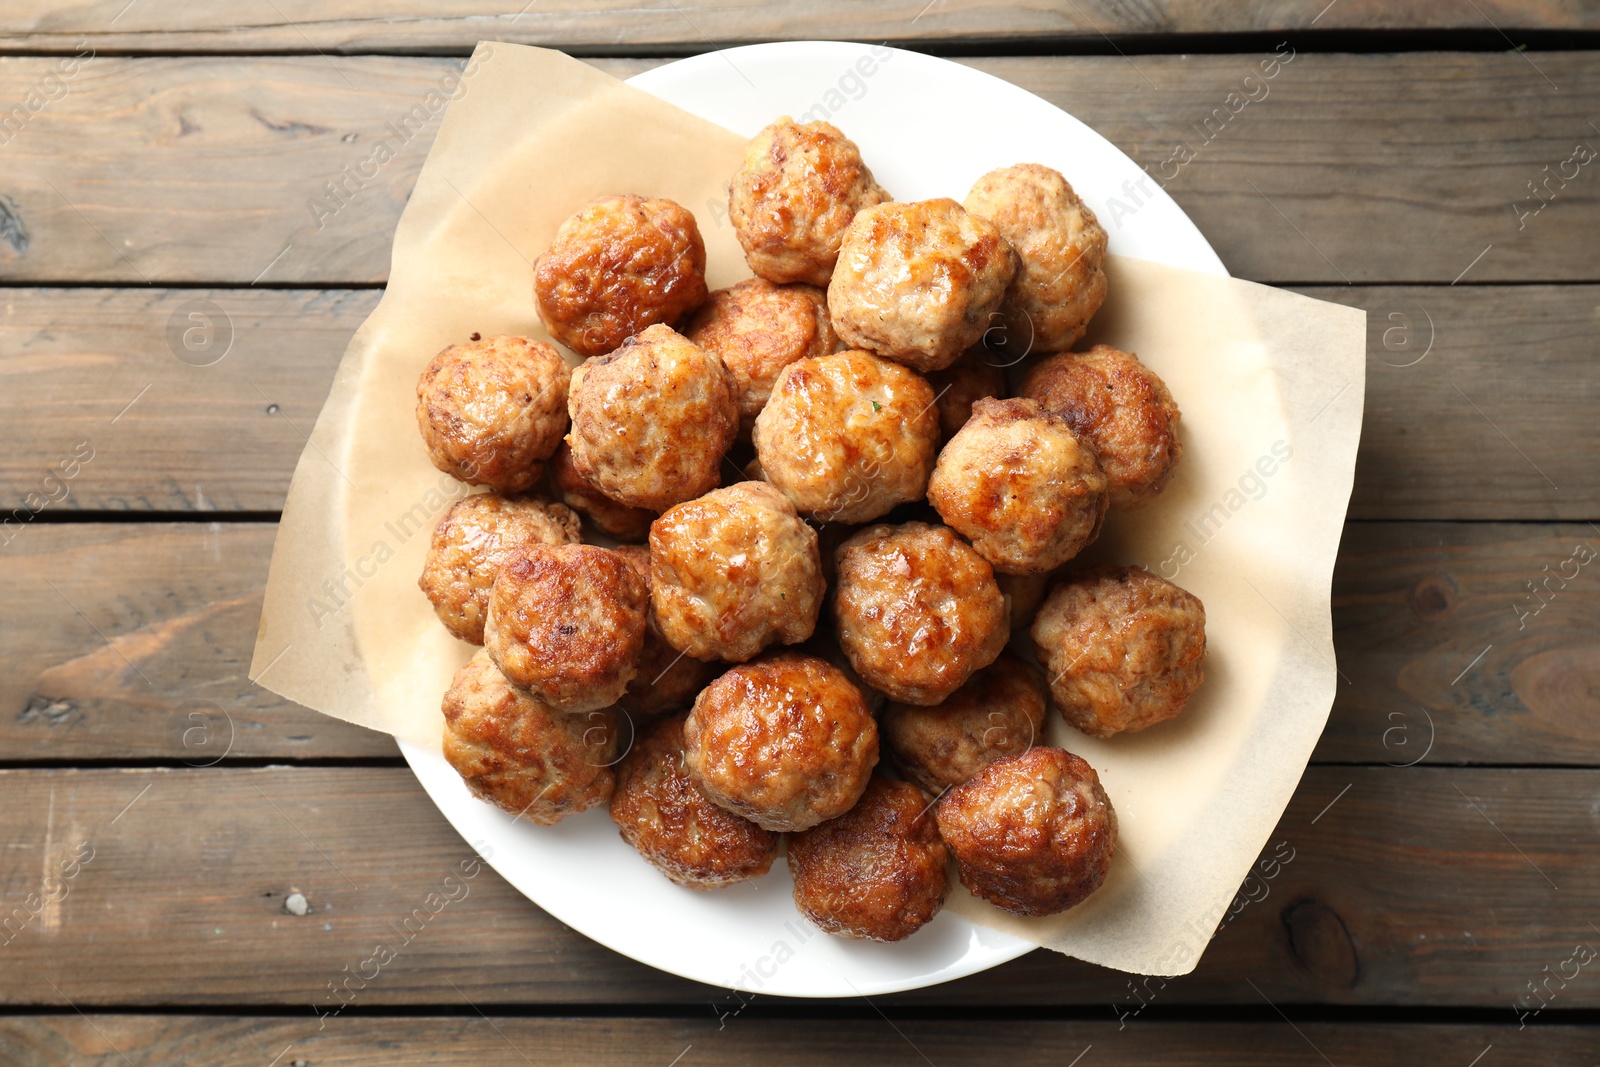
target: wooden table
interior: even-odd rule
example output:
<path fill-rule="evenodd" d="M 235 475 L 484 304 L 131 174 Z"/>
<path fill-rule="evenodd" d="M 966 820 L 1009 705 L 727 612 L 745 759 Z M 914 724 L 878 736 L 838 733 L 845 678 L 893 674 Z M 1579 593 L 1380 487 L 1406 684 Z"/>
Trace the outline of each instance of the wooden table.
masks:
<path fill-rule="evenodd" d="M 781 1064 L 852 1058 L 882 1063 L 1415 1064 L 1594 1063 L 1600 987 L 1600 862 L 1600 535 L 1600 375 L 1595 364 L 1600 308 L 1600 5 L 1522 0 L 999 3 L 951 0 L 867 7 L 838 0 L 581 9 L 562 0 L 494 8 L 483 1 L 15 3 L 0 6 L 0 397 L 5 525 L 0 535 L 0 773 L 7 828 L 0 867 L 0 1061 L 9 1064 Z M 331 994 L 468 853 L 397 757 L 393 742 L 282 702 L 245 680 L 278 508 L 347 339 L 380 297 L 393 227 L 434 132 L 432 124 L 334 214 L 318 219 L 307 203 L 486 37 L 566 48 L 621 76 L 717 44 L 798 37 L 881 40 L 955 56 L 1059 103 L 1157 174 L 1238 275 L 1367 309 L 1370 355 L 1364 443 L 1333 595 L 1342 682 L 1326 734 L 1276 834 L 1296 856 L 1215 940 L 1194 975 L 1137 990 L 1121 975 L 1040 951 L 986 974 L 914 993 L 846 1003 L 751 1000 L 658 973 L 590 943 L 484 872 L 333 1018 Z M 1262 58 L 1287 41 L 1294 59 L 1238 113 L 1218 112 Z"/>

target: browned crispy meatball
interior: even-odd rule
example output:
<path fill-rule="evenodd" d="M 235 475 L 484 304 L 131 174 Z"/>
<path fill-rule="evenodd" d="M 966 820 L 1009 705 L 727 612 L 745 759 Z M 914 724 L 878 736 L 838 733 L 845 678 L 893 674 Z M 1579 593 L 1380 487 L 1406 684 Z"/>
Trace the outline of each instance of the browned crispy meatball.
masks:
<path fill-rule="evenodd" d="M 551 825 L 568 815 L 605 803 L 612 796 L 614 777 L 609 765 L 615 760 L 619 729 L 610 709 L 571 715 L 554 708 L 541 699 L 510 684 L 492 662 L 486 650 L 481 650 L 457 672 L 442 704 L 445 721 L 443 753 L 448 763 L 461 775 L 474 795 L 541 825 Z"/>
<path fill-rule="evenodd" d="M 1067 722 L 1085 733 L 1102 738 L 1146 728 L 1177 716 L 1203 679 L 1206 647 L 1204 608 L 1199 599 L 1174 584 L 1139 567 L 1097 567 L 1056 585 L 1033 623 L 1031 634 L 1038 658 L 1049 676 L 1052 699 Z"/>
<path fill-rule="evenodd" d="M 1020 265 L 1000 310 L 1002 329 L 993 336 L 1003 337 L 1006 347 L 1034 353 L 1062 352 L 1082 337 L 1090 320 L 1106 299 L 1107 283 L 1103 268 L 1108 237 L 1093 213 L 1059 172 L 1038 164 L 1021 164 L 987 173 L 975 183 L 963 204 L 968 212 L 992 222 L 1015 251 Z"/>
<path fill-rule="evenodd" d="M 948 529 L 910 521 L 898 527 L 881 524 L 864 529 L 844 543 L 837 553 L 837 582 L 833 608 L 841 646 L 862 679 L 894 700 L 924 706 L 938 704 L 961 687 L 975 671 L 995 661 L 1008 639 L 1008 612 L 990 564 Z"/>
<path fill-rule="evenodd" d="M 535 262 L 534 295 L 538 314 L 553 338 L 584 357 L 607 353 L 652 324 L 675 322 L 706 300 L 705 249 L 693 215 L 672 200 L 613 194 L 593 201 L 561 225 L 549 250 Z"/>
<path fill-rule="evenodd" d="M 1030 575 L 1015 575 L 997 572 L 995 579 L 1008 601 L 1011 633 L 1016 634 L 1027 631 L 1053 582 L 1053 572 Z"/>
<path fill-rule="evenodd" d="M 776 855 L 780 836 L 714 804 L 693 781 L 684 760 L 684 714 L 661 720 L 637 741 L 617 768 L 617 785 L 609 811 L 623 838 L 669 879 L 688 888 L 704 890 L 729 885 L 768 873 Z"/>
<path fill-rule="evenodd" d="M 956 861 L 960 880 L 971 892 L 1002 909 L 1025 917 L 1055 914 L 1082 902 L 1103 884 L 1110 867 L 1117 830 L 1117 817 L 1094 769 L 1084 759 L 1059 748 L 1040 746 L 997 760 L 967 782 L 948 791 L 937 806 L 937 825 Z"/>
<path fill-rule="evenodd" d="M 492 589 L 485 628 L 485 646 L 506 678 L 563 711 L 574 712 L 605 707 L 617 702 L 634 676 L 643 643 L 649 601 L 647 584 L 626 560 L 609 550 L 584 544 L 547 545 L 523 544 L 507 559 Z"/>
<path fill-rule="evenodd" d="M 1036 667 L 1009 654 L 1003 654 L 991 665 L 975 673 L 970 680 L 942 703 L 928 707 L 891 703 L 880 724 L 883 741 L 905 776 L 935 794 L 966 781 L 996 759 L 1024 751 L 1041 740 L 1047 707 L 1046 689 Z"/>
<path fill-rule="evenodd" d="M 717 804 L 772 831 L 799 831 L 843 814 L 859 799 L 878 760 L 878 731 L 861 695 L 838 669 L 815 657 L 788 652 L 733 667 L 710 684 L 697 699 L 685 726 L 686 762 L 696 781 Z"/>
<path fill-rule="evenodd" d="M 827 933 L 884 942 L 901 941 L 929 922 L 942 906 L 948 885 L 948 850 L 940 839 L 929 799 L 914 785 L 874 775 L 859 802 L 847 813 L 788 838 L 787 861 L 794 880 L 794 900 L 801 914 Z"/>
<path fill-rule="evenodd" d="M 700 659 L 746 662 L 774 641 L 792 645 L 812 636 L 824 591 L 817 537 L 782 493 L 765 482 L 748 481 L 711 492 L 695 500 L 672 507 L 653 523 L 650 536 L 651 594 L 654 616 L 664 638 L 674 647 Z"/>
<path fill-rule="evenodd" d="M 592 485 L 576 468 L 572 461 L 570 447 L 563 441 L 550 462 L 551 481 L 565 504 L 588 519 L 597 530 L 622 542 L 639 542 L 648 536 L 649 528 L 658 513 L 647 509 L 630 507 L 612 500 Z"/>
<path fill-rule="evenodd" d="M 858 210 L 890 199 L 863 162 L 858 147 L 827 122 L 796 123 L 786 115 L 762 130 L 749 144 L 740 168 L 730 183 L 729 216 L 753 274 L 775 283 L 802 282 L 818 286 L 828 285 L 845 231 Z"/>
<path fill-rule="evenodd" d="M 617 706 L 638 718 L 647 718 L 688 707 L 703 688 L 723 668 L 721 663 L 704 661 L 685 654 L 672 647 L 661 634 L 654 611 L 650 611 L 637 672 Z M 651 576 L 650 551 L 643 545 L 622 545 L 613 550 L 630 564 L 649 587 Z"/>
<path fill-rule="evenodd" d="M 929 373 L 927 379 L 934 390 L 943 439 L 948 440 L 965 425 L 971 414 L 974 402 L 983 398 L 1004 396 L 1006 389 L 1005 375 L 998 364 L 990 362 L 987 350 L 976 345 L 946 369 Z"/>
<path fill-rule="evenodd" d="M 946 368 L 983 336 L 1015 273 L 1015 257 L 995 226 L 967 212 L 953 200 L 937 199 L 913 203 L 887 203 L 859 212 L 846 234 L 828 292 L 828 304 L 836 332 L 844 342 L 926 372 Z"/>
<path fill-rule="evenodd" d="M 502 497 L 492 494 L 474 494 L 459 500 L 450 508 L 434 530 L 418 585 L 433 605 L 438 618 L 456 638 L 481 645 L 490 592 L 501 568 L 516 547 L 530 541 L 548 544 L 576 543 L 580 538 L 579 518 L 567 507 L 531 497 Z"/>
<path fill-rule="evenodd" d="M 689 340 L 720 357 L 733 376 L 738 390 L 742 434 L 748 434 L 783 368 L 797 359 L 831 354 L 840 346 L 831 325 L 823 290 L 807 284 L 777 285 L 756 277 L 712 293 L 709 302 L 696 313 L 682 331 Z"/>
<path fill-rule="evenodd" d="M 794 362 L 780 374 L 770 399 L 755 422 L 754 441 L 764 479 L 782 491 L 803 514 L 823 522 L 861 523 L 881 516 L 898 504 L 923 497 L 938 449 L 939 431 L 933 391 L 925 379 L 901 366 L 858 350 Z"/>
<path fill-rule="evenodd" d="M 1046 409 L 1062 417 L 1094 445 L 1109 482 L 1112 509 L 1132 509 L 1147 503 L 1162 491 L 1173 475 L 1183 449 L 1177 433 L 1181 412 L 1164 382 L 1135 356 L 1107 345 L 1096 345 L 1086 353 L 1064 353 L 1042 360 L 1030 370 L 1022 385 L 1021 395 L 1037 400 Z"/>
<path fill-rule="evenodd" d="M 738 416 L 735 382 L 719 359 L 688 341 L 663 324 L 647 328 L 614 353 L 588 361 L 574 372 L 568 400 L 572 427 L 567 439 L 576 471 L 607 496 L 625 505 L 659 511 L 699 496 L 719 484 L 721 460 L 737 432 Z"/>
<path fill-rule="evenodd" d="M 1069 560 L 1098 537 L 1108 504 L 1107 480 L 1092 449 L 1077 436 L 1065 420 L 1047 412 L 1034 400 L 1018 399 L 981 399 L 974 405 L 972 416 L 941 452 L 929 484 L 928 498 L 944 521 L 964 536 L 999 571 L 1016 573 L 1046 573 Z"/>
<path fill-rule="evenodd" d="M 566 408 L 570 371 L 553 346 L 513 336 L 500 336 L 449 346 L 432 359 L 422 373 L 417 384 L 417 419 L 430 460 L 437 468 L 468 484 L 487 486 L 504 495 L 525 491 L 538 480 L 567 427 Z"/>

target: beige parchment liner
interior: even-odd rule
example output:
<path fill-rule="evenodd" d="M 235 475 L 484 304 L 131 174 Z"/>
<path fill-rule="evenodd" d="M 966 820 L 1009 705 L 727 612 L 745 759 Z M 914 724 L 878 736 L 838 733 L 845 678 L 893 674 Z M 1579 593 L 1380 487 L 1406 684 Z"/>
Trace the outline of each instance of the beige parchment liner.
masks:
<path fill-rule="evenodd" d="M 1250 283 L 1113 256 L 1109 300 L 1088 337 L 1135 351 L 1165 378 L 1183 411 L 1184 458 L 1173 484 L 1151 508 L 1112 517 L 1091 558 L 1146 565 L 1196 593 L 1208 609 L 1207 681 L 1178 721 L 1109 742 L 1084 737 L 1053 716 L 1047 739 L 1082 754 L 1099 772 L 1120 816 L 1119 852 L 1107 884 L 1084 905 L 1050 920 L 1016 920 L 957 890 L 947 906 L 974 920 L 1089 961 L 1140 973 L 1175 975 L 1190 971 L 1289 801 L 1328 715 L 1336 682 L 1329 604 L 1331 573 L 1351 487 L 1364 393 L 1365 313 Z M 430 466 L 414 422 L 414 381 L 431 355 L 475 331 L 547 338 L 531 306 L 531 265 L 563 219 L 596 194 L 625 191 L 672 198 L 700 214 L 719 201 L 742 153 L 743 139 L 554 51 L 482 43 L 468 65 L 396 232 L 388 291 L 351 343 L 294 476 L 276 542 L 250 677 L 280 695 L 338 718 L 437 747 L 440 696 L 473 649 L 449 637 L 416 586 L 431 527 L 466 489 Z M 702 225 L 712 289 L 750 276 L 729 228 Z"/>

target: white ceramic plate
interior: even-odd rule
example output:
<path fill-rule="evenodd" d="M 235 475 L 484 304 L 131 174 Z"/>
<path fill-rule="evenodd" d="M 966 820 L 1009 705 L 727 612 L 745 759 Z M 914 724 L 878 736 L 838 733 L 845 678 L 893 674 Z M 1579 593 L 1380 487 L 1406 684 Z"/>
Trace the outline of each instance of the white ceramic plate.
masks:
<path fill-rule="evenodd" d="M 748 137 L 780 115 L 829 120 L 857 142 L 877 179 L 899 199 L 962 198 L 976 177 L 994 168 L 1020 162 L 1039 162 L 1061 170 L 1108 228 L 1111 252 L 1219 274 L 1227 271 L 1197 228 L 1146 172 L 1104 138 L 1060 109 L 1004 81 L 949 61 L 880 46 L 800 41 L 736 48 L 671 63 L 631 79 L 632 85 Z M 689 979 L 759 994 L 804 997 L 868 996 L 929 986 L 993 967 L 1027 952 L 1032 945 L 945 912 L 907 941 L 892 945 L 853 942 L 822 935 L 800 918 L 791 900 L 792 883 L 781 859 L 766 878 L 706 894 L 683 889 L 662 878 L 620 839 L 605 810 L 591 810 L 551 828 L 532 827 L 473 797 L 439 753 L 402 742 L 402 751 L 428 794 L 453 825 L 508 882 L 560 921 L 623 955 Z M 701 216 L 701 226 L 722 224 Z"/>

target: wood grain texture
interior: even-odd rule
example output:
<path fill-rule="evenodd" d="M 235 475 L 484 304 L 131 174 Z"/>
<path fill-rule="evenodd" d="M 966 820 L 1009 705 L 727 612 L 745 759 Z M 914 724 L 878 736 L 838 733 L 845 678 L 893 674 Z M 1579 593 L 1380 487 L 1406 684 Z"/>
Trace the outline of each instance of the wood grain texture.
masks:
<path fill-rule="evenodd" d="M 717 1011 L 719 992 L 651 970 L 595 945 L 542 913 L 486 869 L 461 881 L 473 856 L 404 768 L 218 769 L 204 770 L 17 770 L 0 772 L 13 834 L 0 859 L 0 899 L 7 913 L 20 908 L 0 975 L 0 1002 L 16 1005 L 262 1005 L 333 1009 L 341 1003 L 328 988 L 386 943 L 398 956 L 352 992 L 362 1007 L 450 1003 L 683 1003 Z M 1151 988 L 1157 1003 L 1295 1003 L 1481 1005 L 1509 1010 L 1515 996 L 1599 936 L 1589 924 L 1600 887 L 1600 852 L 1592 848 L 1600 802 L 1600 771 L 1334 768 L 1312 768 L 1274 833 L 1268 851 L 1293 854 L 1215 940 L 1195 974 Z M 1083 1004 L 1136 1007 L 1126 976 L 1039 951 L 981 976 L 874 1001 L 881 1004 Z M 1600 1006 L 1600 982 L 1570 981 L 1553 1002 L 1569 1009 Z M 443 885 L 454 898 L 408 926 L 404 921 Z M 295 918 L 283 906 L 293 890 L 307 897 L 313 912 Z M 71 878 L 59 874 L 63 859 L 93 850 Z M 57 901 L 30 915 L 27 894 Z M 610 832 L 603 814 L 592 813 L 596 832 Z M 752 960 L 772 949 L 752 944 Z"/>
<path fill-rule="evenodd" d="M 1579 142 L 1600 150 L 1600 133 L 1589 125 L 1600 101 L 1600 69 L 1584 53 L 1299 55 L 1262 81 L 1256 55 L 964 59 L 1063 107 L 1109 138 L 1169 189 L 1238 276 L 1278 283 L 1516 282 L 1597 280 L 1600 267 L 1585 236 L 1600 227 L 1595 167 L 1568 162 Z M 10 110 L 44 87 L 36 114 L 2 133 L 0 280 L 23 282 L 365 284 L 384 279 L 395 222 L 439 123 L 432 117 L 401 142 L 389 129 L 455 74 L 460 59 L 313 56 L 249 58 L 84 59 L 69 78 L 45 83 L 60 59 L 0 59 L 0 103 Z M 387 136 L 397 154 L 330 216 L 311 204 Z M 1136 200 L 1091 205 L 1113 229 Z M 623 77 L 660 61 L 609 59 L 597 64 Z"/>
<path fill-rule="evenodd" d="M 1572 1026 L 1438 1025 L 1287 1023 L 1226 1024 L 1156 1022 L 1119 1028 L 1116 1022 L 1008 1021 L 1002 1024 L 898 1019 L 836 1020 L 825 1023 L 758 1018 L 753 1004 L 749 1015 L 725 1019 L 523 1018 L 490 1015 L 453 1018 L 343 1018 L 320 1029 L 316 1020 L 219 1016 L 70 1014 L 0 1018 L 0 1053 L 12 1067 L 123 1067 L 122 1054 L 134 1063 L 203 1063 L 211 1067 L 261 1067 L 281 1051 L 284 1065 L 299 1062 L 316 1067 L 388 1067 L 397 1062 L 426 1062 L 431 1067 L 525 1067 L 529 1062 L 595 1067 L 680 1064 L 779 1067 L 847 1062 L 906 1067 L 1012 1064 L 1063 1067 L 1092 1047 L 1093 1064 L 1152 1067 L 1325 1067 L 1326 1062 L 1383 1067 L 1411 1067 L 1420 1060 L 1463 1065 L 1492 1045 L 1498 1067 L 1590 1067 L 1594 1031 Z"/>

